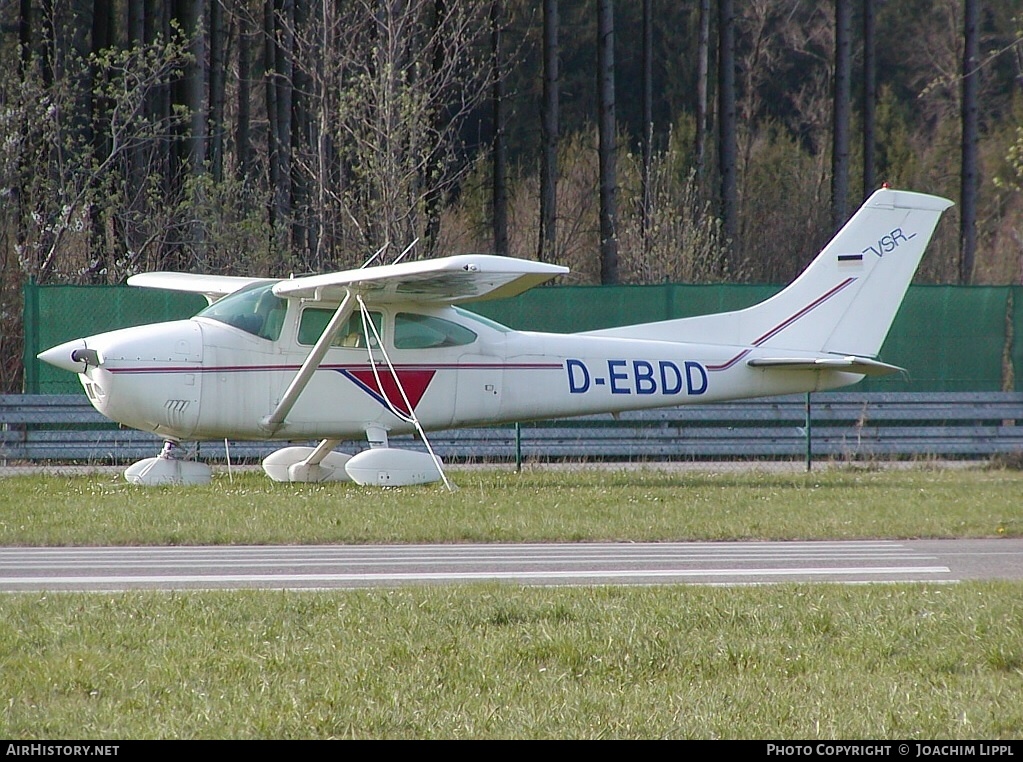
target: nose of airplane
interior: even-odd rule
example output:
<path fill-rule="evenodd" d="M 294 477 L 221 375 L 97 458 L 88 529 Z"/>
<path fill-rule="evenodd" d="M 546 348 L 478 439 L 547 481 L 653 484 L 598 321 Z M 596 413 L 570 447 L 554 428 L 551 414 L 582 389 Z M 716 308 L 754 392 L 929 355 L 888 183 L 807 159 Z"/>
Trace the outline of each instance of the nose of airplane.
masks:
<path fill-rule="evenodd" d="M 38 354 L 37 358 L 51 365 L 76 374 L 84 373 L 89 366 L 95 367 L 101 364 L 98 352 L 93 349 L 89 349 L 84 339 L 77 339 L 56 346 Z"/>

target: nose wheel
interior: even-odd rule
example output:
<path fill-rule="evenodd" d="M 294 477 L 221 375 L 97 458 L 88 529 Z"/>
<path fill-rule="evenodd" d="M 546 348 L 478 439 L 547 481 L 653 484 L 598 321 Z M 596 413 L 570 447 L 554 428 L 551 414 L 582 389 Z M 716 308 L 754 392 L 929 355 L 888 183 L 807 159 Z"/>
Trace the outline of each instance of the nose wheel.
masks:
<path fill-rule="evenodd" d="M 167 485 L 198 485 L 210 483 L 212 470 L 207 464 L 194 461 L 185 460 L 179 443 L 172 440 L 166 440 L 159 455 L 136 462 L 125 470 L 124 477 L 130 483 L 144 486 Z"/>

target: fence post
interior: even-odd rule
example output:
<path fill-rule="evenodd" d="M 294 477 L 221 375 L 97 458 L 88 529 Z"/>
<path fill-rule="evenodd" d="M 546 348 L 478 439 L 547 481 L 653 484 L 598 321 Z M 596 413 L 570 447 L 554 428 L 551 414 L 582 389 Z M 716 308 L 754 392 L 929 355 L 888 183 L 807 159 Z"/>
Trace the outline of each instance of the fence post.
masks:
<path fill-rule="evenodd" d="M 23 356 L 22 360 L 23 376 L 23 393 L 36 394 L 40 392 L 39 384 L 37 355 L 41 350 L 39 346 L 39 287 L 33 276 L 23 285 Z"/>
<path fill-rule="evenodd" d="M 806 472 L 812 471 L 812 426 L 811 403 L 811 393 L 807 391 L 805 401 L 805 454 Z"/>
<path fill-rule="evenodd" d="M 515 437 L 515 463 L 517 472 L 521 472 L 522 462 L 521 433 L 521 424 L 517 421 L 514 425 Z"/>

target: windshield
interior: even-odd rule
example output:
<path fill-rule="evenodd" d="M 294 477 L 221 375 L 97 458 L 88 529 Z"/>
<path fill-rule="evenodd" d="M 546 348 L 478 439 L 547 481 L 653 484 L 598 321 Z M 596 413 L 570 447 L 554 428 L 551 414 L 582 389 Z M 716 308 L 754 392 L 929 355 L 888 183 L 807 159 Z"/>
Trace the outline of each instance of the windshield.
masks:
<path fill-rule="evenodd" d="M 275 341 L 280 337 L 287 305 L 286 301 L 272 293 L 273 282 L 253 284 L 218 300 L 199 313 L 196 317 L 204 317 L 219 321 L 265 339 Z"/>

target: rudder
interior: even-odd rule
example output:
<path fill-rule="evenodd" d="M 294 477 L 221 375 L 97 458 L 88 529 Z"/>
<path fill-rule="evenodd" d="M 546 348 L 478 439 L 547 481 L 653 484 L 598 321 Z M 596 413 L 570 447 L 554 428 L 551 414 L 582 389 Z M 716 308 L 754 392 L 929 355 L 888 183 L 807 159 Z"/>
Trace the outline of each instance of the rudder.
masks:
<path fill-rule="evenodd" d="M 756 335 L 748 335 L 746 343 L 757 346 L 866 357 L 877 356 L 943 211 L 952 205 L 951 201 L 937 196 L 882 188 L 873 194 L 796 280 L 777 295 L 746 311 L 744 323 L 767 327 Z"/>

